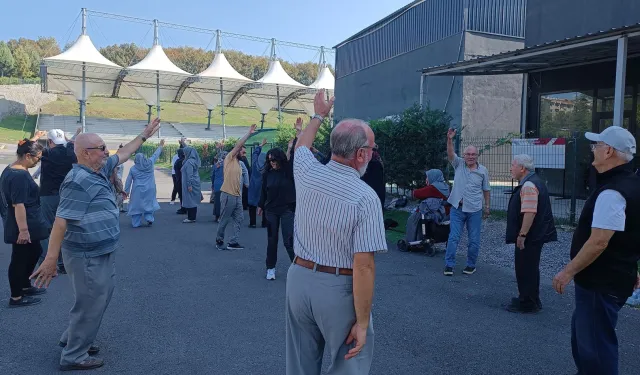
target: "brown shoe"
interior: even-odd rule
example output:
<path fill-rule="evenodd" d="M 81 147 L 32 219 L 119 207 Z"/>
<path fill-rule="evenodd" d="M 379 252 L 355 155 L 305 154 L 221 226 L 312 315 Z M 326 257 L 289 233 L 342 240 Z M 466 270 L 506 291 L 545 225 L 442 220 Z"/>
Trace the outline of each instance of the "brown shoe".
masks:
<path fill-rule="evenodd" d="M 105 362 L 101 359 L 93 357 L 89 357 L 81 363 L 69 365 L 60 365 L 60 371 L 86 370 L 95 369 L 103 366 Z"/>

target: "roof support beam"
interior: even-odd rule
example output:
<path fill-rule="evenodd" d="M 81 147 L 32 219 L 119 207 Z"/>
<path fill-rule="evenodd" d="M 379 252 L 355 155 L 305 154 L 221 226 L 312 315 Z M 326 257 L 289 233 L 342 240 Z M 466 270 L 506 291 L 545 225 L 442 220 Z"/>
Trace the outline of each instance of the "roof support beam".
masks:
<path fill-rule="evenodd" d="M 614 114 L 613 125 L 623 127 L 624 104 L 626 69 L 628 40 L 627 36 L 623 36 L 618 39 L 617 48 L 616 75 L 614 97 Z"/>
<path fill-rule="evenodd" d="M 127 72 L 124 68 L 123 70 L 121 70 L 117 78 L 114 83 L 114 89 L 113 87 L 112 97 L 114 97 L 114 98 L 119 96 L 119 91 L 121 87 L 123 81 L 127 74 Z"/>
<path fill-rule="evenodd" d="M 198 81 L 199 81 L 199 77 L 195 76 L 191 76 L 193 77 L 189 77 L 183 81 L 180 87 L 176 93 L 176 95 L 173 101 L 175 103 L 179 103 L 183 94 L 190 85 Z"/>

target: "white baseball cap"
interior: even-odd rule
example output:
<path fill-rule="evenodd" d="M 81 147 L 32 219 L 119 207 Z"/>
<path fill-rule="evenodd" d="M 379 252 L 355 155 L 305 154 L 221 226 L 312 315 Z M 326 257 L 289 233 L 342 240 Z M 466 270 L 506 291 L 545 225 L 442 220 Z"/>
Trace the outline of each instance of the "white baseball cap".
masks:
<path fill-rule="evenodd" d="M 636 154 L 636 141 L 634 136 L 627 130 L 618 126 L 610 126 L 600 133 L 585 132 L 585 137 L 589 140 L 595 142 L 602 142 L 615 149 L 621 152 L 629 154 Z"/>
<path fill-rule="evenodd" d="M 60 129 L 52 129 L 48 131 L 48 139 L 52 141 L 54 144 L 59 145 L 66 145 L 67 142 L 65 137 L 65 133 Z"/>

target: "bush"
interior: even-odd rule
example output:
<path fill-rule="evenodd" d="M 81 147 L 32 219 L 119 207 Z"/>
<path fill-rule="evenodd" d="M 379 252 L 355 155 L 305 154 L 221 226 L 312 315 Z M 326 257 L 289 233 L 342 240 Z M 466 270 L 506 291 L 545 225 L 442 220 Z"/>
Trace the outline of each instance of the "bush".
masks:
<path fill-rule="evenodd" d="M 313 146 L 319 151 L 326 156 L 329 156 L 330 152 L 330 136 L 332 129 L 331 125 L 328 119 L 325 119 L 318 131 Z M 288 144 L 295 136 L 295 130 L 292 125 L 280 125 L 277 129 L 277 134 L 274 140 L 274 147 L 278 147 L 285 151 L 288 149 Z"/>
<path fill-rule="evenodd" d="M 428 169 L 441 169 L 447 178 L 446 140 L 446 133 L 450 126 L 451 117 L 443 111 L 427 108 L 422 110 L 417 104 L 408 109 L 400 116 L 369 122 L 376 136 L 376 141 L 384 164 L 387 183 L 393 183 L 404 189 L 413 189 L 424 185 L 425 177 L 424 171 Z"/>
<path fill-rule="evenodd" d="M 40 84 L 40 78 L 29 78 L 7 77 L 0 77 L 0 85 L 10 85 L 31 84 Z"/>

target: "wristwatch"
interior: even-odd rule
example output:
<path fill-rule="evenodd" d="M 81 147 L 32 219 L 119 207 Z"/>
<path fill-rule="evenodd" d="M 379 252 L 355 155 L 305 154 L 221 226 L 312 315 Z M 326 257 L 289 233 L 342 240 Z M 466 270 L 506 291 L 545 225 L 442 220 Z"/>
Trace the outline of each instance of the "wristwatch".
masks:
<path fill-rule="evenodd" d="M 520 233 L 519 236 L 520 237 L 526 238 L 526 234 Z"/>
<path fill-rule="evenodd" d="M 146 142 L 147 138 L 142 135 L 141 136 L 142 142 Z"/>
<path fill-rule="evenodd" d="M 317 119 L 321 122 L 323 122 L 324 118 L 323 116 L 316 114 L 311 118 L 313 119 Z"/>

